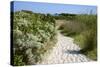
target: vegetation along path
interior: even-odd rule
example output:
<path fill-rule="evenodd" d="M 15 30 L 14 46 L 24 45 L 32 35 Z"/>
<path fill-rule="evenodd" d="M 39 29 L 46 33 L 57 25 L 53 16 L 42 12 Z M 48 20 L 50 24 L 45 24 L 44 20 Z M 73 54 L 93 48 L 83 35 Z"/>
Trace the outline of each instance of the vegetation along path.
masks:
<path fill-rule="evenodd" d="M 58 34 L 58 41 L 56 45 L 53 49 L 51 53 L 49 53 L 51 54 L 47 56 L 49 57 L 47 57 L 41 62 L 38 64 L 52 64 L 61 63 L 65 63 L 76 62 L 74 63 L 78 62 L 82 62 L 93 61 L 91 60 L 84 55 L 79 52 L 80 48 L 79 46 L 74 43 L 72 42 L 74 42 L 73 38 L 69 37 L 67 37 L 59 33 Z"/>

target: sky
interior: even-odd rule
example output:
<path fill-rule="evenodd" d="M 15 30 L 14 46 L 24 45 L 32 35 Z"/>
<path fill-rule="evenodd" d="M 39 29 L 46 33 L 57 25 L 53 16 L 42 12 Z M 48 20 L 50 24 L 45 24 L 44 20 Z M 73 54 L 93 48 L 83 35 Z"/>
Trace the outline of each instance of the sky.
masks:
<path fill-rule="evenodd" d="M 47 3 L 33 2 L 32 2 L 18 1 L 14 1 L 13 4 L 14 5 L 11 5 L 13 8 L 14 13 L 15 11 L 26 10 L 32 11 L 38 13 L 42 13 L 47 14 L 48 13 L 52 14 L 59 13 L 64 13 L 77 14 L 88 14 L 92 12 L 92 14 L 96 14 L 97 12 L 97 7 L 95 6 L 81 5 L 77 5 L 67 4 L 63 4 L 51 3 Z"/>

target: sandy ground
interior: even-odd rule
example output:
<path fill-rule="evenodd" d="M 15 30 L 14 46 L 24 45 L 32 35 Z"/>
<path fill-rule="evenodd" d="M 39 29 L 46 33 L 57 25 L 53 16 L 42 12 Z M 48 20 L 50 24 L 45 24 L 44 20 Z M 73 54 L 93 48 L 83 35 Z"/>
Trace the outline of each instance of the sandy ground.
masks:
<path fill-rule="evenodd" d="M 48 56 L 44 58 L 42 62 L 38 63 L 39 64 L 56 64 L 69 63 L 74 62 L 75 63 L 80 62 L 84 62 L 93 61 L 91 60 L 84 55 L 79 52 L 80 48 L 79 46 L 74 43 L 72 42 L 74 42 L 73 38 L 68 37 L 61 35 L 63 34 L 58 33 L 58 41 L 56 45 Z"/>

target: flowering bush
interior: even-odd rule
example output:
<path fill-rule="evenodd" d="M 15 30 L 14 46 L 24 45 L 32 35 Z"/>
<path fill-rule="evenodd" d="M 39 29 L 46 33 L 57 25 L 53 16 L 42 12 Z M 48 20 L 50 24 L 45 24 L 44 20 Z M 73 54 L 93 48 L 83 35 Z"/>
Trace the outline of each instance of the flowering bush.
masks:
<path fill-rule="evenodd" d="M 42 55 L 46 52 L 44 51 L 50 50 L 46 47 L 54 44 L 45 44 L 48 42 L 54 42 L 56 33 L 55 24 L 55 22 L 53 18 L 51 17 L 53 16 L 51 16 L 47 14 L 47 15 L 35 13 L 27 11 L 16 11 L 18 12 L 14 12 L 13 15 L 13 19 L 14 19 L 12 23 L 13 23 L 13 44 L 14 48 L 13 46 L 14 53 L 13 51 L 14 56 L 14 60 L 13 63 L 14 61 L 13 65 L 20 65 L 31 64 L 35 64 L 42 59 L 43 56 Z M 18 61 L 19 59 L 15 59 L 18 58 L 20 58 L 20 60 L 20 62 Z M 21 59 L 20 57 L 22 57 Z"/>

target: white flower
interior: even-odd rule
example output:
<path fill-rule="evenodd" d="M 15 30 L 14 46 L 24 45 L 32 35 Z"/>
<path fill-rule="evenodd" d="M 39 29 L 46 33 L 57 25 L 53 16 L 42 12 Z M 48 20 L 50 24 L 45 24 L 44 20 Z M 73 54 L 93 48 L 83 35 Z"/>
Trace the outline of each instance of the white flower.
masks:
<path fill-rule="evenodd" d="M 34 34 L 28 33 L 27 34 L 29 40 L 38 41 L 39 40 L 38 37 L 33 35 Z"/>
<path fill-rule="evenodd" d="M 14 31 L 15 35 L 14 36 L 18 35 L 19 36 L 24 34 L 20 31 L 21 30 L 16 29 Z"/>
<path fill-rule="evenodd" d="M 17 39 L 16 41 L 16 45 L 17 43 L 20 47 L 23 43 L 21 39 Z"/>

